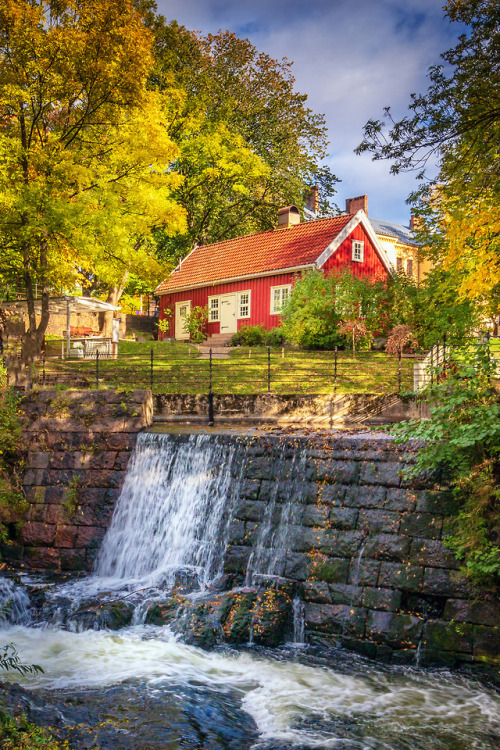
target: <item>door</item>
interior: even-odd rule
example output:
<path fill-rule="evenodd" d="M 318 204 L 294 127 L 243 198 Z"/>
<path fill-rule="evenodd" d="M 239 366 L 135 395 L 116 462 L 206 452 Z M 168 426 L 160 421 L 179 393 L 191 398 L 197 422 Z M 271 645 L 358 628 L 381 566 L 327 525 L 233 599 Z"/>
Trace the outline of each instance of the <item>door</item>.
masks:
<path fill-rule="evenodd" d="M 220 333 L 236 333 L 237 329 L 236 304 L 237 306 L 236 294 L 229 294 L 220 296 Z"/>
<path fill-rule="evenodd" d="M 184 325 L 186 318 L 190 313 L 191 309 L 191 302 L 189 301 L 175 302 L 175 340 L 189 340 L 189 333 L 184 329 Z"/>

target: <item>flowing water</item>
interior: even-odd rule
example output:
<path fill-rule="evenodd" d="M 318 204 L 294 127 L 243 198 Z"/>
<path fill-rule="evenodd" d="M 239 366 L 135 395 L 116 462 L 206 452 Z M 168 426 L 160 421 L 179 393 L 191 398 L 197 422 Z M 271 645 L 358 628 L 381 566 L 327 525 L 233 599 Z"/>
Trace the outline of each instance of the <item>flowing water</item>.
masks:
<path fill-rule="evenodd" d="M 137 624 L 114 631 L 92 627 L 75 632 L 52 617 L 51 623 L 30 621 L 32 610 L 24 588 L 0 578 L 1 643 L 15 643 L 23 662 L 41 664 L 45 673 L 32 676 L 9 676 L 31 690 L 27 703 L 31 717 L 47 724 L 58 725 L 73 747 L 151 750 L 274 750 L 318 748 L 341 750 L 492 750 L 498 747 L 500 732 L 500 700 L 492 685 L 455 673 L 406 667 L 384 667 L 339 649 L 317 655 L 307 648 L 248 649 L 217 648 L 209 652 L 186 644 L 166 626 L 145 625 L 140 614 L 134 619 Z M 233 507 L 237 499 L 241 456 L 232 442 L 200 435 L 183 440 L 147 435 L 141 437 L 93 574 L 85 580 L 49 589 L 55 608 L 97 592 L 131 597 L 139 614 L 153 591 L 164 595 L 183 576 L 195 581 L 195 597 L 203 594 L 219 576 Z M 277 530 L 262 540 L 262 552 L 254 556 L 254 574 L 280 575 L 282 554 L 297 505 L 292 497 L 289 509 L 284 502 Z M 293 603 L 295 640 L 304 641 L 303 605 L 298 598 Z"/>

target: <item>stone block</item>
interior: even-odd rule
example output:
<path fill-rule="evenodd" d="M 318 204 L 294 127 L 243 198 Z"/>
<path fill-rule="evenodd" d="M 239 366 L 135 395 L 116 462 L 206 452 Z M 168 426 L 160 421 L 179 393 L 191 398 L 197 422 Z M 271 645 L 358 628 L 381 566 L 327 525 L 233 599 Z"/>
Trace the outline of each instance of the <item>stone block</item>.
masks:
<path fill-rule="evenodd" d="M 387 491 L 386 488 L 380 487 L 369 487 L 355 486 L 347 489 L 345 496 L 344 505 L 348 507 L 359 508 L 379 508 L 383 506 Z"/>
<path fill-rule="evenodd" d="M 416 648 L 422 634 L 423 622 L 418 617 L 379 610 L 381 611 L 370 611 L 367 618 L 366 635 L 373 640 L 380 643 L 387 644 L 393 648 Z"/>
<path fill-rule="evenodd" d="M 28 464 L 30 468 L 41 469 L 47 468 L 49 464 L 50 453 L 37 451 L 38 452 L 30 452 L 28 460 Z"/>
<path fill-rule="evenodd" d="M 128 466 L 129 460 L 130 462 L 131 453 L 127 451 L 122 451 L 118 453 L 117 452 L 114 464 L 111 468 L 114 468 L 115 470 L 122 471 L 126 471 Z"/>
<path fill-rule="evenodd" d="M 407 489 L 395 488 L 389 488 L 387 492 L 386 498 L 383 504 L 383 507 L 388 510 L 399 511 L 401 512 L 414 510 L 417 500 L 418 493 L 415 491 Z"/>
<path fill-rule="evenodd" d="M 301 587 L 301 597 L 305 602 L 326 603 L 332 603 L 329 586 L 325 582 L 317 581 L 305 581 Z"/>
<path fill-rule="evenodd" d="M 255 457 L 250 460 L 246 466 L 245 471 L 245 478 L 248 479 L 273 480 L 278 476 L 276 464 L 272 459 L 265 457 Z"/>
<path fill-rule="evenodd" d="M 72 548 L 74 547 L 78 529 L 77 526 L 71 525 L 57 525 L 54 541 L 54 546 L 57 547 Z"/>
<path fill-rule="evenodd" d="M 491 627 L 498 627 L 500 624 L 500 602 L 495 598 L 487 599 L 478 600 L 448 599 L 445 606 L 444 615 L 444 619 L 459 622 L 466 622 Z"/>
<path fill-rule="evenodd" d="M 308 554 L 300 553 L 288 553 L 286 557 L 285 564 L 284 577 L 291 578 L 301 581 L 305 581 L 309 577 L 311 570 L 311 559 Z"/>
<path fill-rule="evenodd" d="M 401 522 L 401 533 L 409 536 L 430 539 L 439 539 L 442 527 L 442 519 L 431 514 L 417 512 L 406 515 Z"/>
<path fill-rule="evenodd" d="M 47 547 L 53 544 L 56 530 L 56 526 L 49 524 L 29 521 L 24 523 L 21 530 L 21 537 L 24 544 L 30 546 L 37 547 L 35 546 Z"/>
<path fill-rule="evenodd" d="M 348 486 L 340 484 L 323 484 L 319 486 L 318 495 L 319 503 L 327 505 L 335 505 L 342 504 L 347 491 L 350 489 Z"/>
<path fill-rule="evenodd" d="M 401 483 L 401 475 L 403 467 L 399 462 L 379 462 L 363 463 L 360 475 L 360 484 L 375 485 L 380 485 L 390 487 L 399 487 Z"/>
<path fill-rule="evenodd" d="M 442 596 L 461 597 L 465 595 L 467 597 L 473 594 L 473 589 L 469 582 L 457 571 L 451 571 L 439 568 L 426 568 L 423 583 L 423 589 L 426 593 L 435 594 Z"/>
<path fill-rule="evenodd" d="M 364 555 L 368 558 L 395 562 L 399 562 L 407 558 L 410 550 L 411 538 L 393 534 L 378 534 L 368 538 L 365 546 Z"/>
<path fill-rule="evenodd" d="M 377 610 L 395 611 L 399 609 L 401 602 L 401 592 L 392 589 L 372 588 L 364 588 L 361 604 L 368 609 Z"/>
<path fill-rule="evenodd" d="M 229 573 L 244 574 L 246 570 L 250 554 L 251 554 L 251 548 L 244 546 L 230 546 L 226 552 L 224 560 L 224 572 Z"/>
<path fill-rule="evenodd" d="M 351 562 L 348 579 L 348 583 L 356 585 L 369 586 L 376 586 L 379 576 L 380 567 L 381 563 L 373 560 L 361 559 L 351 560 Z"/>
<path fill-rule="evenodd" d="M 361 609 L 350 607 L 346 605 L 335 605 L 310 603 L 305 605 L 305 623 L 306 629 L 317 630 L 335 634 L 355 635 L 359 637 L 363 636 L 365 627 L 366 611 Z"/>
<path fill-rule="evenodd" d="M 397 588 L 402 590 L 413 591 L 421 590 L 424 577 L 424 568 L 408 564 L 384 562 L 381 565 L 378 582 L 381 587 Z"/>
<path fill-rule="evenodd" d="M 310 567 L 310 572 L 312 580 L 318 580 L 330 583 L 346 583 L 349 570 L 349 561 L 341 558 L 330 558 L 323 556 L 316 556 L 313 561 L 309 559 Z M 295 577 L 291 575 L 290 577 Z"/>
<path fill-rule="evenodd" d="M 411 546 L 411 550 L 409 559 L 412 564 L 421 565 L 428 567 L 455 569 L 459 569 L 460 565 L 452 551 L 446 548 L 443 542 L 438 540 L 413 538 Z"/>
<path fill-rule="evenodd" d="M 358 510 L 353 508 L 332 507 L 328 518 L 329 524 L 332 528 L 347 530 L 352 530 L 356 528 L 358 517 Z"/>
<path fill-rule="evenodd" d="M 65 488 L 60 486 L 47 486 L 45 489 L 45 503 L 50 504 L 59 504 L 63 501 L 65 492 Z"/>
<path fill-rule="evenodd" d="M 417 497 L 416 510 L 418 512 L 431 513 L 441 515 L 448 515 L 453 514 L 456 509 L 457 502 L 449 492 L 443 491 L 428 491 L 421 491 L 416 493 Z"/>
<path fill-rule="evenodd" d="M 308 505 L 304 510 L 302 522 L 305 527 L 324 527 L 327 523 L 330 509 L 327 505 L 321 504 L 323 505 Z"/>
<path fill-rule="evenodd" d="M 310 527 L 294 526 L 296 527 L 290 527 L 290 539 L 294 541 L 288 541 L 291 550 L 297 552 L 308 552 L 320 549 L 323 534 L 323 530 L 318 528 Z"/>
<path fill-rule="evenodd" d="M 74 544 L 75 548 L 80 548 L 97 547 L 104 537 L 106 531 L 100 527 L 90 526 L 78 527 L 75 542 Z"/>
<path fill-rule="evenodd" d="M 357 482 L 359 469 L 358 464 L 353 461 L 316 460 L 314 463 L 314 471 L 313 476 L 314 480 L 331 484 L 343 484 L 350 485 Z"/>
<path fill-rule="evenodd" d="M 397 534 L 401 521 L 401 517 L 400 513 L 380 510 L 360 509 L 358 518 L 357 529 L 371 534 L 384 533 L 388 533 Z"/>
<path fill-rule="evenodd" d="M 323 538 L 320 550 L 323 554 L 335 557 L 340 557 L 353 558 L 358 554 L 363 544 L 365 537 L 360 531 L 345 531 L 333 530 L 323 532 Z"/>
<path fill-rule="evenodd" d="M 455 623 L 440 621 L 427 621 L 424 626 L 422 642 L 425 648 L 436 651 L 447 651 L 465 653 L 472 653 L 473 649 L 473 642 L 474 626 L 464 623 Z"/>
<path fill-rule="evenodd" d="M 473 631 L 473 652 L 476 659 L 486 663 L 500 665 L 500 629 L 498 626 L 494 627 L 485 627 L 475 625 Z"/>
<path fill-rule="evenodd" d="M 25 549 L 25 558 L 29 567 L 34 570 L 57 570 L 59 567 L 59 551 L 53 548 L 35 547 L 29 547 Z"/>
<path fill-rule="evenodd" d="M 107 438 L 107 445 L 110 450 L 125 451 L 131 451 L 134 449 L 137 437 L 135 434 L 125 433 L 111 433 Z"/>
<path fill-rule="evenodd" d="M 359 586 L 346 584 L 331 583 L 329 586 L 331 602 L 334 604 L 344 604 L 350 607 L 354 605 L 359 607 L 362 603 L 363 593 L 363 588 Z"/>
<path fill-rule="evenodd" d="M 241 520 L 257 521 L 261 522 L 265 518 L 266 503 L 255 500 L 243 499 L 239 501 L 235 511 L 235 517 Z"/>
<path fill-rule="evenodd" d="M 82 571 L 87 569 L 85 552 L 82 550 L 62 549 L 59 552 L 61 571 Z"/>
<path fill-rule="evenodd" d="M 46 517 L 46 509 L 52 507 L 40 504 L 34 504 L 36 505 L 31 505 L 28 511 L 28 521 L 32 522 L 45 523 L 53 523 L 50 519 Z M 2 519 L 4 523 L 7 519 L 6 516 L 6 510 L 5 507 L 2 511 Z"/>
<path fill-rule="evenodd" d="M 239 543 L 253 547 L 255 547 L 259 540 L 261 536 L 262 532 L 262 524 L 255 522 L 248 521 L 244 523 L 244 536 Z"/>

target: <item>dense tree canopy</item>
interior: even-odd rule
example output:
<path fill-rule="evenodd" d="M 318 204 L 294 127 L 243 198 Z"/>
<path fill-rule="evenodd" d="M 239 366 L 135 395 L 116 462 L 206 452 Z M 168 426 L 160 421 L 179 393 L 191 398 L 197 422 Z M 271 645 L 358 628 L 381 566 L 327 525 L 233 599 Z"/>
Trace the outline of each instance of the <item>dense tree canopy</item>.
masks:
<path fill-rule="evenodd" d="M 179 177 L 169 172 L 169 166 L 178 153 L 164 126 L 166 113 L 161 94 L 146 89 L 146 81 L 152 65 L 151 36 L 130 0 L 62 0 L 56 3 L 43 0 L 5 0 L 0 7 L 0 236 L 4 253 L 4 276 L 21 280 L 27 296 L 29 325 L 26 347 L 39 348 L 48 320 L 48 300 L 51 290 L 72 287 L 79 272 L 87 270 L 117 284 L 132 263 L 135 268 L 141 265 L 140 250 L 146 245 L 151 225 L 159 223 L 182 228 L 183 213 L 169 195 L 179 185 Z M 37 325 L 34 308 L 35 284 L 42 290 L 42 316 Z"/>
<path fill-rule="evenodd" d="M 500 157 L 498 146 L 500 139 L 500 6 L 496 0 L 449 0 L 444 9 L 448 17 L 467 26 L 467 32 L 461 36 L 457 45 L 443 54 L 443 64 L 432 67 L 429 72 L 430 85 L 426 93 L 411 96 L 410 114 L 396 122 L 391 118 L 390 108 L 385 109 L 386 121 L 371 120 L 366 124 L 364 140 L 357 152 L 371 152 L 375 159 L 391 159 L 393 172 L 415 169 L 424 180 L 426 167 L 436 156 L 440 165 L 437 178 L 423 183 L 423 188 L 415 193 L 412 200 L 420 202 L 416 210 L 421 219 L 419 238 L 433 259 L 442 262 L 450 273 L 456 272 L 460 294 L 498 310 L 500 279 Z"/>
<path fill-rule="evenodd" d="M 161 91 L 174 91 L 176 113 L 170 123 L 170 134 L 181 151 L 175 167 L 185 178 L 174 195 L 188 214 L 188 231 L 173 241 L 157 236 L 166 256 L 183 256 L 196 244 L 204 244 L 275 226 L 278 207 L 294 203 L 302 207 L 312 185 L 319 184 L 321 213 L 330 213 L 336 178 L 321 164 L 327 145 L 324 116 L 315 114 L 306 106 L 307 96 L 295 91 L 291 65 L 287 60 L 278 61 L 259 51 L 249 42 L 227 31 L 203 37 L 150 12 L 146 21 L 155 34 L 155 68 L 151 78 L 151 85 Z"/>

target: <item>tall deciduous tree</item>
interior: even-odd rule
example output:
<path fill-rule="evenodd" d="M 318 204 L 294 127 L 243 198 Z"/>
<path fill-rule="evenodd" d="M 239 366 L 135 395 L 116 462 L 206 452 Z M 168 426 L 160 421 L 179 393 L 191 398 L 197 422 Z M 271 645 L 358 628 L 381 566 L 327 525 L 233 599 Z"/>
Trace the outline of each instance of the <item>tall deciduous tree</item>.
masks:
<path fill-rule="evenodd" d="M 419 237 L 433 259 L 441 262 L 451 272 L 458 271 L 460 294 L 471 299 L 498 307 L 500 282 L 500 155 L 498 147 L 500 140 L 500 6 L 496 0 L 448 0 L 444 10 L 448 17 L 467 26 L 467 32 L 461 36 L 457 45 L 442 55 L 445 64 L 432 67 L 429 72 L 430 84 L 425 94 L 411 96 L 410 114 L 396 122 L 392 119 L 390 109 L 386 108 L 386 121 L 372 120 L 366 124 L 364 139 L 357 152 L 371 152 L 374 159 L 392 159 L 392 171 L 416 170 L 423 179 L 428 161 L 436 156 L 439 162 L 439 175 L 413 196 L 414 202 L 419 200 L 418 213 L 422 218 Z"/>
<path fill-rule="evenodd" d="M 320 163 L 326 152 L 327 140 L 324 116 L 314 114 L 307 106 L 307 97 L 295 91 L 291 65 L 287 60 L 278 61 L 259 51 L 249 42 L 227 31 L 201 37 L 174 22 L 167 24 L 163 18 L 150 13 L 148 23 L 154 32 L 156 65 L 151 84 L 161 90 L 182 88 L 185 94 L 179 104 L 176 118 L 172 120 L 170 133 L 182 152 L 175 166 L 186 178 L 175 195 L 188 213 L 188 232 L 173 241 L 158 239 L 166 254 L 185 255 L 196 244 L 204 244 L 275 226 L 278 207 L 294 203 L 302 207 L 311 185 L 319 184 L 321 212 L 328 213 L 333 209 L 330 200 L 335 191 L 336 177 Z"/>
<path fill-rule="evenodd" d="M 180 228 L 183 214 L 169 196 L 172 188 L 178 187 L 179 179 L 168 170 L 178 151 L 166 132 L 164 104 L 159 94 L 147 91 L 146 82 L 152 65 L 151 38 L 131 0 L 4 0 L 0 8 L 0 234 L 9 275 L 21 277 L 26 292 L 29 324 L 25 342 L 26 354 L 39 350 L 49 317 L 49 291 L 72 285 L 80 269 L 108 275 L 110 284 L 117 283 L 132 265 L 137 266 L 139 250 L 147 244 L 151 224 L 169 221 Z M 34 304 L 36 283 L 41 291 L 41 318 L 37 323 Z"/>

